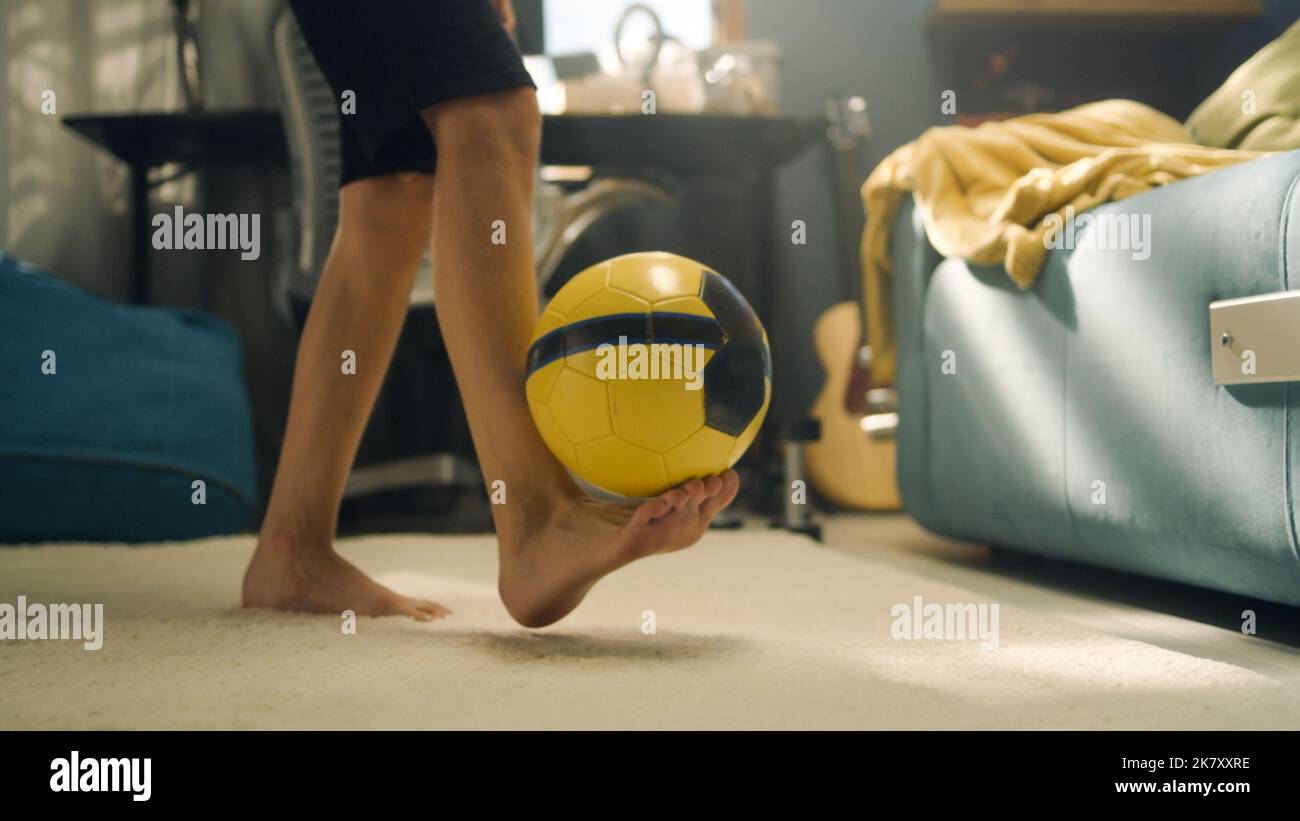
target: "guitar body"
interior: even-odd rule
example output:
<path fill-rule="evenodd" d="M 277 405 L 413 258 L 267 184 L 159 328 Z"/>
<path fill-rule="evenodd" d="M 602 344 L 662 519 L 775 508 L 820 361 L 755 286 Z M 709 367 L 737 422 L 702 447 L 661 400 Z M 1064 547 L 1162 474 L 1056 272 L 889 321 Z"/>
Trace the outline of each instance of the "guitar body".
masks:
<path fill-rule="evenodd" d="M 894 439 L 872 439 L 860 426 L 861 415 L 848 410 L 846 401 L 861 340 L 860 308 L 854 301 L 836 304 L 821 315 L 814 326 L 813 343 L 827 378 L 810 414 L 821 422 L 821 438 L 807 446 L 805 462 L 808 475 L 817 491 L 838 505 L 859 510 L 886 511 L 901 509 L 895 474 L 896 445 Z"/>

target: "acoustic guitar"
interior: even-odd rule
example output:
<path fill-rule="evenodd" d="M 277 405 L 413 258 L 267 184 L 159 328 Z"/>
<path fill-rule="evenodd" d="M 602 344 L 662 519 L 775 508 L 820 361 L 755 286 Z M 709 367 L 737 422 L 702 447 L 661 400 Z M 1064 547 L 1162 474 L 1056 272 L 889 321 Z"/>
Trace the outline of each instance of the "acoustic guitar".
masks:
<path fill-rule="evenodd" d="M 860 163 L 861 143 L 870 130 L 862 98 L 828 100 L 829 137 L 840 219 L 841 265 L 854 300 L 838 303 L 824 312 L 813 326 L 813 343 L 826 378 L 810 414 L 821 422 L 821 439 L 808 445 L 805 458 L 807 474 L 818 492 L 836 505 L 859 510 L 884 511 L 901 509 L 896 480 L 896 449 L 893 433 L 896 421 L 893 389 L 872 388 L 870 373 L 870 350 L 866 343 L 858 245 L 861 236 Z"/>

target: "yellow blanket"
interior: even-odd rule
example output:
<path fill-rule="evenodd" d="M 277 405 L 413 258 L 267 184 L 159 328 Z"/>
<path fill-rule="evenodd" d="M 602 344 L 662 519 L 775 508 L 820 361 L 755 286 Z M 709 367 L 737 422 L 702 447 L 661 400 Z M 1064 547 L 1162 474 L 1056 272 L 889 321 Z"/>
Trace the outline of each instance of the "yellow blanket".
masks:
<path fill-rule="evenodd" d="M 1052 114 L 1036 114 L 974 127 L 934 127 L 878 164 L 861 190 L 868 219 L 861 246 L 869 344 L 873 349 L 872 381 L 879 385 L 893 384 L 896 353 L 891 312 L 891 275 L 889 237 L 901 198 L 912 192 L 931 243 L 940 254 L 980 264 L 1003 263 L 1008 274 L 1022 289 L 1031 286 L 1046 258 L 1047 215 L 1083 212 L 1099 204 L 1258 157 L 1265 154 L 1196 146 L 1180 123 L 1147 106 L 1128 100 L 1107 100 Z"/>

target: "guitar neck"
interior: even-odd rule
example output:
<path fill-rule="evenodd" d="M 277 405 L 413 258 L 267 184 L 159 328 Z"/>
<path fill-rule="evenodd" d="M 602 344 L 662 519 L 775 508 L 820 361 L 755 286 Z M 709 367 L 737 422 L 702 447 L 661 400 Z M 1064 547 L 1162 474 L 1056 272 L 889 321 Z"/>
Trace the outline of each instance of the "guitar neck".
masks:
<path fill-rule="evenodd" d="M 862 287 L 860 272 L 859 249 L 864 222 L 860 194 L 860 165 L 862 153 L 860 145 L 833 146 L 832 155 L 835 178 L 840 246 L 841 270 L 847 291 L 855 301 L 861 301 Z"/>
<path fill-rule="evenodd" d="M 863 295 L 859 248 L 864 225 L 864 217 L 860 194 L 862 182 L 862 163 L 864 142 L 870 131 L 865 102 L 861 97 L 848 96 L 826 99 L 826 110 L 830 127 L 827 133 L 838 220 L 840 270 L 847 292 L 858 306 L 861 320 L 860 328 L 865 329 L 866 316 Z M 865 330 L 860 334 L 865 340 Z"/>

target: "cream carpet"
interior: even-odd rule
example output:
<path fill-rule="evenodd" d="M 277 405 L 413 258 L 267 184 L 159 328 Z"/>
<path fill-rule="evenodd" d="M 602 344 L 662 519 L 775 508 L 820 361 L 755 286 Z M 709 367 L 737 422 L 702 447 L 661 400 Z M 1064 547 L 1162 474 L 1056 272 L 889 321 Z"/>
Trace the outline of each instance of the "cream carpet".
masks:
<path fill-rule="evenodd" d="M 106 623 L 103 649 L 88 653 L 75 641 L 0 641 L 0 728 L 1300 728 L 1300 693 L 1252 670 L 1120 637 L 1000 603 L 998 649 L 982 651 L 976 641 L 893 640 L 891 608 L 920 594 L 927 603 L 987 603 L 973 591 L 781 533 L 754 529 L 711 534 L 691 551 L 643 561 L 600 583 L 575 615 L 545 631 L 514 627 L 495 597 L 495 546 L 489 537 L 373 537 L 341 543 L 344 554 L 395 589 L 440 600 L 455 610 L 453 618 L 427 626 L 400 619 L 361 619 L 355 636 L 342 635 L 340 617 L 240 611 L 237 587 L 253 541 L 241 537 L 150 547 L 54 546 L 0 550 L 0 602 L 103 602 Z M 654 610 L 656 634 L 641 632 L 646 610 Z"/>

